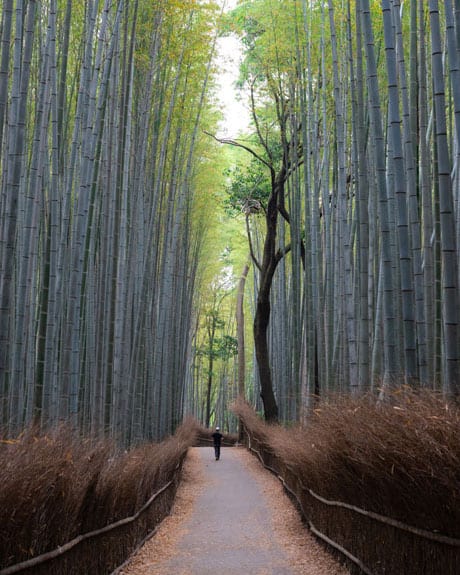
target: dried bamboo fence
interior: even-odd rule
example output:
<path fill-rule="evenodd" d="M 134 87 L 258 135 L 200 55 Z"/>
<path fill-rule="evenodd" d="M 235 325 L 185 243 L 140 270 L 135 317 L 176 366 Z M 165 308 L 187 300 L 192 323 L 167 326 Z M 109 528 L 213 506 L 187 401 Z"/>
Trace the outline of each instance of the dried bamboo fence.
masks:
<path fill-rule="evenodd" d="M 182 466 L 188 450 L 184 450 L 176 466 L 172 471 L 170 479 L 149 498 L 135 514 L 95 530 L 80 535 L 55 549 L 16 564 L 0 569 L 0 575 L 13 575 L 19 573 L 29 575 L 87 575 L 91 573 L 99 575 L 109 574 L 116 575 L 138 549 L 150 538 L 154 535 L 161 522 L 168 514 L 172 506 L 180 480 Z"/>
<path fill-rule="evenodd" d="M 397 520 L 343 502 L 327 500 L 309 488 L 293 469 L 245 427 L 244 429 L 247 446 L 260 460 L 264 467 L 274 473 L 297 504 L 302 515 L 311 531 L 335 554 L 344 559 L 353 573 L 371 575 L 458 575 L 460 571 L 460 539 L 455 538 L 409 525 Z"/>

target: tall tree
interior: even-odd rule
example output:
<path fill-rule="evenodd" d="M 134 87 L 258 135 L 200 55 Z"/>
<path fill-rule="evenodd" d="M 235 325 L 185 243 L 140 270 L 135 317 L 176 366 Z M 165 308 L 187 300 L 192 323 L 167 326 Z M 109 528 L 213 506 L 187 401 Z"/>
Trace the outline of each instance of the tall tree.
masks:
<path fill-rule="evenodd" d="M 459 339 L 458 326 L 459 318 L 458 277 L 458 255 L 455 228 L 455 219 L 452 193 L 451 166 L 447 132 L 444 73 L 439 15 L 439 8 L 437 0 L 430 0 L 429 4 L 431 31 L 433 88 L 434 93 L 435 133 L 437 156 L 440 214 L 441 248 L 442 261 L 443 327 L 446 367 L 445 388 L 448 393 L 458 396 L 460 376 Z"/>

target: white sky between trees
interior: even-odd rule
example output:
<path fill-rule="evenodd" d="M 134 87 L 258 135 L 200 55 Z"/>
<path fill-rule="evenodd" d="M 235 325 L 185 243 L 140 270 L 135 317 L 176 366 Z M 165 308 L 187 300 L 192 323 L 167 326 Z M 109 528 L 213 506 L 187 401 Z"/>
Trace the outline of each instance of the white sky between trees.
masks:
<path fill-rule="evenodd" d="M 249 111 L 245 102 L 246 98 L 241 98 L 239 91 L 235 86 L 239 72 L 239 66 L 242 55 L 242 50 L 240 42 L 235 36 L 219 37 L 217 43 L 217 64 L 219 68 L 218 78 L 216 78 L 217 86 L 217 97 L 221 105 L 224 118 L 220 124 L 218 135 L 220 137 L 236 137 L 239 132 L 246 130 L 249 124 Z M 225 10 L 228 11 L 236 6 L 238 0 L 224 0 Z"/>

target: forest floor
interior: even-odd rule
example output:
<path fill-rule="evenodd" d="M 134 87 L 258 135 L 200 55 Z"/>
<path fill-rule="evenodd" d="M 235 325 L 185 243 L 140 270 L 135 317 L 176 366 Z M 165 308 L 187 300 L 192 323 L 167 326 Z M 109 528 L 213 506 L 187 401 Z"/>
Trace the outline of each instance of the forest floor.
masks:
<path fill-rule="evenodd" d="M 239 575 L 247 573 L 254 575 L 347 575 L 348 571 L 336 562 L 312 536 L 303 524 L 297 511 L 285 493 L 279 481 L 242 447 L 222 448 L 221 460 L 215 462 L 213 448 L 190 448 L 184 467 L 183 476 L 171 514 L 164 520 L 155 536 L 148 541 L 121 572 L 125 575 Z"/>

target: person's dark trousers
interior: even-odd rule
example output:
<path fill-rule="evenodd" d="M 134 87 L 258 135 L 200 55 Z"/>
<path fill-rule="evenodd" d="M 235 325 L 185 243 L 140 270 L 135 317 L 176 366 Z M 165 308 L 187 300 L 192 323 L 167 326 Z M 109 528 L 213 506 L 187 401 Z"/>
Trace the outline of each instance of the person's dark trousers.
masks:
<path fill-rule="evenodd" d="M 220 457 L 220 445 L 214 445 L 215 453 L 216 460 L 218 460 Z"/>

